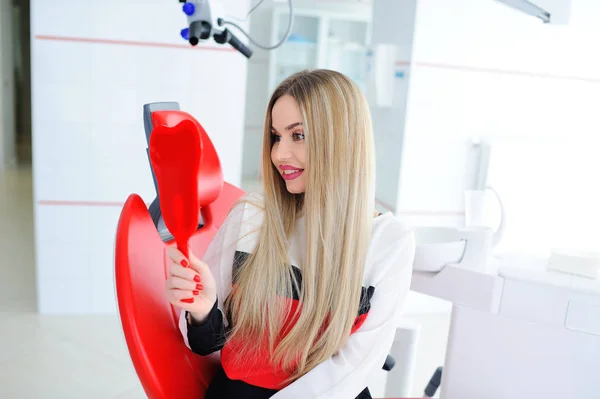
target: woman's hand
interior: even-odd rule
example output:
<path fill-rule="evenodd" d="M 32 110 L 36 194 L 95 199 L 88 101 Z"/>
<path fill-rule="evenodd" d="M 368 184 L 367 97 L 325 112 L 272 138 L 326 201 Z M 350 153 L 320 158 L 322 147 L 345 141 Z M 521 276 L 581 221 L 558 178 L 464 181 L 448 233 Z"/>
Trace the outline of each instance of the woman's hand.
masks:
<path fill-rule="evenodd" d="M 216 291 L 216 284 L 213 276 L 207 264 L 203 262 L 194 256 L 191 251 L 189 260 L 175 247 L 169 247 L 167 250 L 167 255 L 169 259 L 167 282 L 166 280 L 167 298 L 171 304 L 189 312 L 194 321 L 201 322 L 205 320 L 213 306 L 217 298 Z"/>

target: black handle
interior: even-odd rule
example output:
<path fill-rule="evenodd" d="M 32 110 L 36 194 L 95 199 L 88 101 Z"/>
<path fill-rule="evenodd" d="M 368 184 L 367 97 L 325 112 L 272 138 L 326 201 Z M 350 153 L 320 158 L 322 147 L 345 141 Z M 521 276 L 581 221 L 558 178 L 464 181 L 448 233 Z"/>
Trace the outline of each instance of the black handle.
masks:
<path fill-rule="evenodd" d="M 424 393 L 425 397 L 433 397 L 441 384 L 442 374 L 443 367 L 438 367 L 431 378 L 426 388 Z"/>
<path fill-rule="evenodd" d="M 395 360 L 392 356 L 388 355 L 384 363 L 383 370 L 387 371 L 391 371 L 395 365 Z"/>
<path fill-rule="evenodd" d="M 224 29 L 223 32 L 214 34 L 214 39 L 217 43 L 221 44 L 228 43 L 247 58 L 251 58 L 253 51 L 249 48 L 243 43 L 232 33 L 228 29 Z"/>
<path fill-rule="evenodd" d="M 232 34 L 231 34 L 229 42 L 230 44 L 247 58 L 250 59 L 253 53 L 251 49 L 249 48 L 236 37 Z"/>

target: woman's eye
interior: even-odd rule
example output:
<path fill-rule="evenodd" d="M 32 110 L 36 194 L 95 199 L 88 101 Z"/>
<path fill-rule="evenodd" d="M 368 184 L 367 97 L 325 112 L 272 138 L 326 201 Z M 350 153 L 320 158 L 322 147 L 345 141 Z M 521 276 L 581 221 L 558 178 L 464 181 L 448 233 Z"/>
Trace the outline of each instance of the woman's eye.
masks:
<path fill-rule="evenodd" d="M 295 140 L 303 140 L 305 137 L 303 133 L 299 132 L 297 133 L 293 133 L 293 136 Z"/>
<path fill-rule="evenodd" d="M 272 132 L 271 137 L 271 141 L 274 143 L 279 141 L 280 140 L 280 136 L 276 134 L 273 134 Z"/>

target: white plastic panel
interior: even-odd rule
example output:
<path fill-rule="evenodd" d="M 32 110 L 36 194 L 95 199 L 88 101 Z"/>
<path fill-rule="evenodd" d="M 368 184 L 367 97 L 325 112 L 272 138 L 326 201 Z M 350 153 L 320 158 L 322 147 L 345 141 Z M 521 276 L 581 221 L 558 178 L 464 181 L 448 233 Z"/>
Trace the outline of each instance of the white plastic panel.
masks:
<path fill-rule="evenodd" d="M 569 291 L 548 285 L 529 282 L 506 279 L 504 283 L 504 287 L 500 309 L 500 314 L 505 316 L 518 318 L 537 323 L 552 324 L 556 326 L 563 326 L 567 311 L 569 296 Z"/>
<path fill-rule="evenodd" d="M 570 330 L 600 336 L 600 298 L 595 298 L 589 297 L 587 301 L 583 298 L 569 301 L 567 315 L 565 321 L 565 327 Z"/>

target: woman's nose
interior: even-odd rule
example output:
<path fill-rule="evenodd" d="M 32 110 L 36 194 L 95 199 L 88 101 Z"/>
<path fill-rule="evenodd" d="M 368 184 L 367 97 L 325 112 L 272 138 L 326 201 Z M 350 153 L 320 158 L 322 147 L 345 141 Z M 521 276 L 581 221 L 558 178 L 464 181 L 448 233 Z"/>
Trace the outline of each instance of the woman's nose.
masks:
<path fill-rule="evenodd" d="M 283 141 L 279 142 L 276 150 L 276 158 L 280 160 L 284 160 L 289 159 L 292 157 L 292 153 L 289 144 L 282 140 Z"/>

